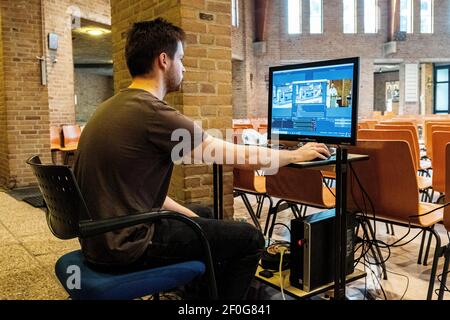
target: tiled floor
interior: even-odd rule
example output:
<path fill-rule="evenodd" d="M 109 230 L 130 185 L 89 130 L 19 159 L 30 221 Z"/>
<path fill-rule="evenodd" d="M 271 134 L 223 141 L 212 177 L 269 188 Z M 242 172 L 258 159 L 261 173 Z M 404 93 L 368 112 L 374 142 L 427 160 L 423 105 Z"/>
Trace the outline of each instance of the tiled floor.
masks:
<path fill-rule="evenodd" d="M 46 225 L 44 212 L 25 203 L 14 199 L 4 192 L 0 192 L 0 299 L 66 299 L 67 295 L 58 282 L 53 271 L 55 262 L 60 255 L 79 248 L 78 240 L 59 240 L 52 236 Z M 425 299 L 430 267 L 416 264 L 420 241 L 420 237 L 404 247 L 394 248 L 391 256 L 386 266 L 390 272 L 388 281 L 380 280 L 368 271 L 367 281 L 360 280 L 348 286 L 347 294 L 350 299 L 362 299 L 366 284 L 369 291 L 374 297 L 384 298 L 380 288 L 380 282 L 388 299 L 399 299 L 405 292 L 404 299 Z M 395 226 L 396 237 L 386 235 L 384 225 L 378 224 L 378 236 L 386 242 L 393 242 L 407 230 Z M 235 206 L 236 218 L 251 221 L 241 200 L 236 198 Z M 274 239 L 288 238 L 288 231 L 282 226 L 276 226 Z M 287 210 L 279 214 L 279 220 L 288 223 L 291 218 L 291 212 Z M 442 226 L 438 226 L 444 244 L 448 241 Z M 270 291 L 267 296 L 273 299 L 280 299 L 278 292 Z M 267 205 L 260 222 L 264 223 L 267 210 Z M 450 294 L 446 293 L 445 299 L 450 300 Z M 442 260 L 438 270 L 442 269 Z M 308 210 L 309 214 L 315 210 Z M 250 198 L 254 204 L 254 198 Z M 408 281 L 408 289 L 405 294 Z"/>

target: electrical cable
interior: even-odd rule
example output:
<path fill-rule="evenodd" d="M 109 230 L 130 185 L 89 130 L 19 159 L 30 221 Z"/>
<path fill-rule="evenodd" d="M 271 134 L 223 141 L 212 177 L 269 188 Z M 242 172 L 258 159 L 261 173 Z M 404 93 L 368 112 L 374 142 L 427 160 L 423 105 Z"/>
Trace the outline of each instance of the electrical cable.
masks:
<path fill-rule="evenodd" d="M 288 251 L 289 249 L 285 247 L 281 247 L 283 248 L 280 248 L 280 258 L 279 269 L 280 285 L 281 293 L 283 300 L 286 300 L 286 298 L 284 294 L 284 283 L 282 271 L 283 262 L 283 258 L 285 251 Z"/>

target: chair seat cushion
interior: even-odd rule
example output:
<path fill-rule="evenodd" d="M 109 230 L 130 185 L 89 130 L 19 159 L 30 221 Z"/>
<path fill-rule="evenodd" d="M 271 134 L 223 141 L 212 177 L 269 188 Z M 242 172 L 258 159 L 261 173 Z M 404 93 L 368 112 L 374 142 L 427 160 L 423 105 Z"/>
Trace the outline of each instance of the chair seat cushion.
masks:
<path fill-rule="evenodd" d="M 59 258 L 55 266 L 55 272 L 59 280 L 72 299 L 77 300 L 89 300 L 94 299 L 105 300 L 132 299 L 170 290 L 183 285 L 191 281 L 205 272 L 205 266 L 203 262 L 199 261 L 189 261 L 171 265 L 128 273 L 105 273 L 96 271 L 90 268 L 80 250 L 68 253 Z M 77 284 L 75 277 L 79 269 L 79 288 L 72 288 Z"/>

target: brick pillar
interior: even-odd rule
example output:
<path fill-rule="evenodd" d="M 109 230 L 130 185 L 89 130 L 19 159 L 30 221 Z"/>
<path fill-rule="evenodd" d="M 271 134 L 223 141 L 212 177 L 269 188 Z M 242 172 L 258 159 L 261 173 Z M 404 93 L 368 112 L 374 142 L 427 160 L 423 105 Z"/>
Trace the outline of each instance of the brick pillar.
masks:
<path fill-rule="evenodd" d="M 9 187 L 18 187 L 33 184 L 35 180 L 31 171 L 25 163 L 26 158 L 34 154 L 40 154 L 43 161 L 50 162 L 49 114 L 48 103 L 48 89 L 41 84 L 40 64 L 36 56 L 43 56 L 41 0 L 18 1 L 0 0 L 1 9 L 0 40 L 0 184 Z"/>
<path fill-rule="evenodd" d="M 170 104 L 187 116 L 202 123 L 204 129 L 214 128 L 219 129 L 231 128 L 232 117 L 231 92 L 231 0 L 163 0 L 158 2 L 145 0 L 111 0 L 114 71 L 115 87 L 116 91 L 129 85 L 130 79 L 124 57 L 124 49 L 126 37 L 126 32 L 135 21 L 150 20 L 160 16 L 183 28 L 187 34 L 184 63 L 186 68 L 183 85 L 181 91 L 170 95 L 166 99 Z M 182 203 L 195 203 L 212 204 L 212 167 L 204 165 L 182 165 L 175 168 L 171 182 L 170 195 Z M 229 218 L 233 216 L 232 174 L 230 168 L 225 168 L 224 181 L 224 215 Z"/>

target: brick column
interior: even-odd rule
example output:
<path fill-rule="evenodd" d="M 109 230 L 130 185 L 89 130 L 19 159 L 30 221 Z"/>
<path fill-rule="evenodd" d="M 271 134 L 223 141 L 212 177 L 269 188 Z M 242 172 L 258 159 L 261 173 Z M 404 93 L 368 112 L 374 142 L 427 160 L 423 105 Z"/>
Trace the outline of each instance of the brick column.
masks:
<path fill-rule="evenodd" d="M 50 162 L 48 91 L 46 87 L 41 85 L 40 63 L 36 57 L 43 55 L 41 0 L 19 1 L 0 0 L 0 86 L 0 184 L 9 187 L 17 187 L 29 185 L 35 182 L 32 172 L 25 163 L 26 158 L 34 154 L 40 154 L 43 161 Z"/>
<path fill-rule="evenodd" d="M 135 21 L 150 20 L 160 16 L 183 28 L 187 35 L 184 63 L 186 68 L 183 85 L 181 91 L 170 95 L 166 99 L 170 104 L 187 116 L 202 123 L 204 129 L 214 128 L 219 129 L 231 128 L 232 111 L 231 98 L 231 0 L 165 0 L 156 2 L 145 0 L 111 0 L 114 71 L 115 87 L 116 91 L 129 85 L 130 79 L 126 66 L 124 55 L 126 32 Z M 200 165 L 182 165 L 175 168 L 171 184 L 170 195 L 183 203 L 193 203 L 212 204 L 212 166 Z M 224 213 L 226 217 L 233 217 L 232 174 L 230 169 L 226 167 L 224 177 Z"/>

